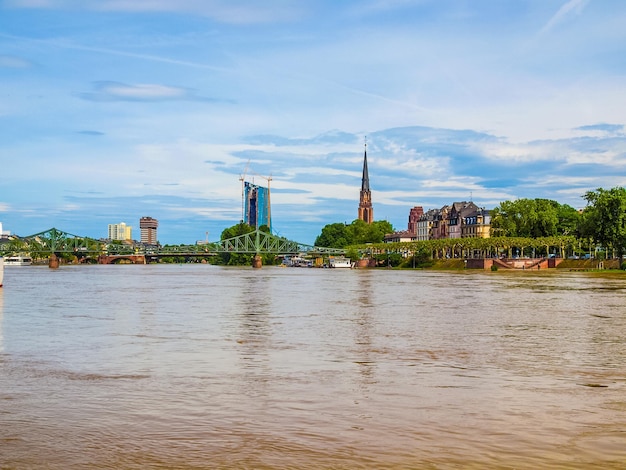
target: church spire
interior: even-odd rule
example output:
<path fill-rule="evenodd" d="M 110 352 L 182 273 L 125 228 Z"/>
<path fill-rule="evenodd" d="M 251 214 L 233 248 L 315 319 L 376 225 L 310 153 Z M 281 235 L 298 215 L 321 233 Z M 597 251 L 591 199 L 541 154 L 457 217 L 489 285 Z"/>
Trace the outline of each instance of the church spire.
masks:
<path fill-rule="evenodd" d="M 364 162 L 363 164 L 362 183 L 361 191 L 370 191 L 369 180 L 367 161 L 367 143 L 365 140 Z"/>
<path fill-rule="evenodd" d="M 367 141 L 365 141 L 364 161 L 363 165 L 362 184 L 360 194 L 360 199 L 358 211 L 358 219 L 362 220 L 369 224 L 373 222 L 373 209 L 371 199 L 371 195 L 367 162 Z"/>

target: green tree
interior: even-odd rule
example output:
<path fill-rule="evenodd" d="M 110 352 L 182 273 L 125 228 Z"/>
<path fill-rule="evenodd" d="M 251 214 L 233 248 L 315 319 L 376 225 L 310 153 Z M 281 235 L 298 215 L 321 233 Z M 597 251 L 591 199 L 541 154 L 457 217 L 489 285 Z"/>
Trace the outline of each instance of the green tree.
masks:
<path fill-rule="evenodd" d="M 253 254 L 239 253 L 228 253 L 222 252 L 219 256 L 219 264 L 235 266 L 240 265 L 249 265 L 252 261 Z M 255 228 L 243 222 L 241 222 L 233 226 L 224 229 L 221 234 L 220 240 L 225 240 L 249 233 L 254 232 Z"/>
<path fill-rule="evenodd" d="M 557 229 L 557 235 L 571 235 L 580 236 L 581 213 L 573 207 L 566 204 L 562 204 L 557 209 L 558 222 Z"/>
<path fill-rule="evenodd" d="M 315 245 L 325 247 L 342 248 L 352 245 L 370 243 L 378 243 L 382 242 L 385 234 L 393 232 L 393 226 L 387 221 L 376 221 L 371 224 L 368 224 L 360 219 L 356 219 L 349 225 L 338 223 L 329 224 L 324 227 L 315 241 Z"/>
<path fill-rule="evenodd" d="M 241 222 L 237 224 L 227 228 L 222 231 L 220 239 L 221 240 L 232 238 L 252 232 L 256 229 L 244 222 Z"/>
<path fill-rule="evenodd" d="M 513 201 L 503 201 L 491 211 L 491 218 L 492 236 L 539 238 L 560 235 L 574 235 L 579 227 L 579 213 L 570 206 L 560 204 L 553 200 L 537 198 L 538 199 L 520 199 Z"/>
<path fill-rule="evenodd" d="M 616 187 L 609 190 L 599 188 L 594 191 L 588 191 L 583 197 L 587 202 L 587 206 L 584 211 L 583 234 L 601 244 L 607 248 L 611 248 L 616 251 L 619 258 L 623 256 L 626 245 L 626 189 L 622 187 Z"/>
<path fill-rule="evenodd" d="M 349 244 L 349 239 L 350 235 L 348 234 L 347 225 L 342 223 L 332 223 L 334 224 L 329 224 L 322 228 L 321 232 L 314 242 L 316 246 L 340 248 L 343 248 Z"/>

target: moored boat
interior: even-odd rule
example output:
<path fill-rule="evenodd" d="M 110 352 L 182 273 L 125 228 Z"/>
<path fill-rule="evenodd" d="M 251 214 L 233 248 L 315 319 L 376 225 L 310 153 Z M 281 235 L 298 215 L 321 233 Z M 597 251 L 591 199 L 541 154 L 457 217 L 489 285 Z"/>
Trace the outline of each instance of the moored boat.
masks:
<path fill-rule="evenodd" d="M 2 287 L 3 283 L 4 264 L 4 259 L 1 255 L 0 258 L 0 287 Z"/>
<path fill-rule="evenodd" d="M 339 257 L 330 257 L 329 260 L 329 267 L 334 268 L 352 268 L 352 263 L 350 259 L 351 258 Z"/>
<path fill-rule="evenodd" d="M 32 264 L 32 258 L 27 256 L 17 255 L 19 256 L 10 256 L 5 258 L 3 263 L 7 266 L 28 266 Z"/>

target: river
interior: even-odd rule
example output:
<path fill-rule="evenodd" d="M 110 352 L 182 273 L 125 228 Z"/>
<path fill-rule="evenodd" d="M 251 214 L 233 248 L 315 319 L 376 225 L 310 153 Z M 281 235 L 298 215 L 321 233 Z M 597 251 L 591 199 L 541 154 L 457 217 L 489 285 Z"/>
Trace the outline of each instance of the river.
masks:
<path fill-rule="evenodd" d="M 4 287 L 0 291 L 0 468 L 245 469 L 541 469 L 626 468 L 626 278 L 582 273 L 526 272 L 457 272 L 315 269 L 266 267 L 259 269 L 188 265 L 63 266 L 55 271 L 44 267 L 5 267 Z"/>

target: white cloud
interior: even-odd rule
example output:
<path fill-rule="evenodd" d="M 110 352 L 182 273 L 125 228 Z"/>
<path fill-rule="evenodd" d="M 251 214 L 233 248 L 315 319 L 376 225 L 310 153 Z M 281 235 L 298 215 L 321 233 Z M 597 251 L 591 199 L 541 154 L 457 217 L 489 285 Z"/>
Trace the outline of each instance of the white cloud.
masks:
<path fill-rule="evenodd" d="M 581 14 L 583 10 L 589 1 L 590 0 L 569 0 L 562 5 L 555 15 L 550 18 L 550 19 L 542 29 L 540 34 L 544 34 L 550 31 L 558 25 L 574 14 Z"/>
<path fill-rule="evenodd" d="M 132 85 L 115 82 L 99 82 L 95 84 L 95 92 L 80 93 L 80 97 L 86 100 L 95 101 L 158 101 L 181 100 L 206 100 L 197 96 L 193 90 L 178 87 L 168 86 L 157 84 L 136 84 Z"/>

